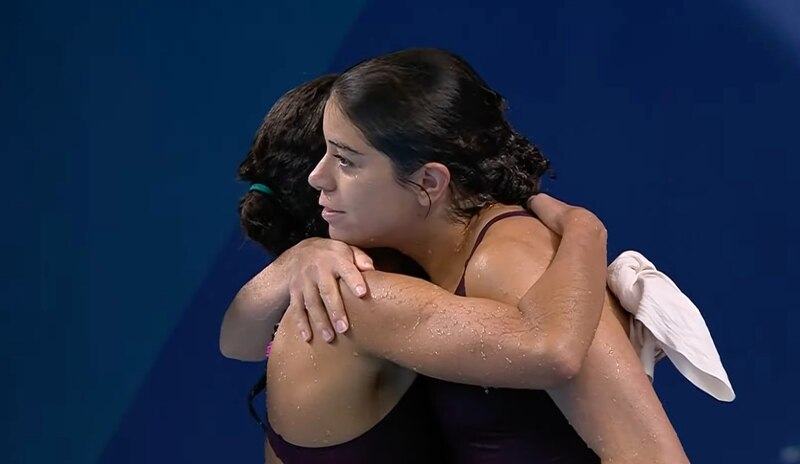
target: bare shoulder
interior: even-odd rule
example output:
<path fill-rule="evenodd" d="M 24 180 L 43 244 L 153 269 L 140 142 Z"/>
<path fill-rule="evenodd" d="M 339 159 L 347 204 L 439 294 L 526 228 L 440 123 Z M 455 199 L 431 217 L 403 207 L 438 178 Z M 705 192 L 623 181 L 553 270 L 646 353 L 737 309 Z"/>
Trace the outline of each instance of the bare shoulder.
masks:
<path fill-rule="evenodd" d="M 493 298 L 506 291 L 512 293 L 515 298 L 520 298 L 527 290 L 545 271 L 554 257 L 560 238 L 535 217 L 520 216 L 502 219 L 491 226 L 467 265 L 466 274 L 466 284 L 469 296 L 477 296 Z"/>

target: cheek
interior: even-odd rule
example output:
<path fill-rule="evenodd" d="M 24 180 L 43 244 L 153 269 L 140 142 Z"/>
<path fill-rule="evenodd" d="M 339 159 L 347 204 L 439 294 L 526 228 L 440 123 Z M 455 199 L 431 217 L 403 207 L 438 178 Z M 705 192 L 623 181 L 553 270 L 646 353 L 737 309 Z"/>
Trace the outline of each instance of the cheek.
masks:
<path fill-rule="evenodd" d="M 381 218 L 384 223 L 389 223 L 394 222 L 401 223 L 413 220 L 416 215 L 416 203 L 414 195 L 400 186 L 394 185 L 390 185 L 374 191 L 374 194 L 368 200 L 371 204 L 372 211 L 375 216 Z"/>
<path fill-rule="evenodd" d="M 377 209 L 379 210 L 397 203 L 400 197 L 397 186 L 393 185 L 393 180 L 385 180 L 381 178 L 370 178 L 366 176 L 359 178 L 355 178 L 356 182 L 351 185 L 350 198 L 358 208 L 363 210 L 370 209 Z"/>
<path fill-rule="evenodd" d="M 352 219 L 364 226 L 371 229 L 397 221 L 407 220 L 409 203 L 408 192 L 404 192 L 399 186 L 374 183 L 370 185 L 366 183 L 359 186 L 358 192 L 352 190 L 349 196 L 350 210 L 354 213 Z"/>

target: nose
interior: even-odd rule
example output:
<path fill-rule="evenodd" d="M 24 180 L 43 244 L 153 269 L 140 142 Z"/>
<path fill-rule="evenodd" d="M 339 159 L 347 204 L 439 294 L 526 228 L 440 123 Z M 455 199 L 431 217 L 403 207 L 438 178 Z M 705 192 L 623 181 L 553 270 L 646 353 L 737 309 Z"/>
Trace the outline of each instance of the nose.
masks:
<path fill-rule="evenodd" d="M 326 154 L 315 167 L 309 175 L 308 178 L 308 183 L 315 189 L 326 193 L 335 190 L 335 181 L 329 172 L 327 159 L 331 158 Z"/>

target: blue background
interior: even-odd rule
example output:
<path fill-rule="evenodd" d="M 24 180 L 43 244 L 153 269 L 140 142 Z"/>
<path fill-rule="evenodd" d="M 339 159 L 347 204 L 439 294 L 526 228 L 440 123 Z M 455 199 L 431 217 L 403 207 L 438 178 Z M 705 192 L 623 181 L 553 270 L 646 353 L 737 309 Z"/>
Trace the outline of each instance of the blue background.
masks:
<path fill-rule="evenodd" d="M 412 46 L 438 46 L 461 53 L 511 103 L 510 119 L 551 157 L 559 177 L 546 190 L 596 211 L 608 225 L 611 257 L 627 248 L 639 249 L 666 271 L 703 311 L 739 398 L 732 404 L 719 403 L 695 389 L 667 363 L 659 364 L 655 385 L 694 463 L 800 463 L 800 378 L 797 301 L 789 288 L 798 278 L 797 186 L 800 149 L 800 3 L 793 0 L 716 0 L 660 3 L 620 0 L 550 2 L 494 1 L 241 1 L 227 4 L 205 0 L 148 2 L 32 0 L 5 5 L 0 20 L 2 66 L 0 203 L 2 268 L 0 326 L 2 461 L 8 463 L 262 462 L 262 435 L 246 413 L 246 394 L 262 366 L 226 360 L 218 353 L 218 330 L 223 312 L 240 285 L 271 259 L 240 235 L 235 205 L 245 186 L 235 183 L 236 170 L 264 113 L 284 91 L 323 72 L 340 70 L 364 57 Z"/>

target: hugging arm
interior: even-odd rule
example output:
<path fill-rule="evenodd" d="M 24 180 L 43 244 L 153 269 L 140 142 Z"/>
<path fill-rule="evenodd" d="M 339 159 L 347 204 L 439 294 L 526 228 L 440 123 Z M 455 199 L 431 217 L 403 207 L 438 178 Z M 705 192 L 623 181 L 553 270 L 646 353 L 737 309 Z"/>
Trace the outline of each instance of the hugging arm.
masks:
<path fill-rule="evenodd" d="M 333 338 L 333 326 L 340 320 L 346 325 L 338 331 L 347 330 L 347 320 L 342 307 L 336 282 L 339 278 L 354 292 L 363 296 L 359 289 L 366 287 L 359 270 L 373 269 L 371 259 L 361 251 L 338 241 L 312 238 L 304 240 L 282 254 L 240 289 L 225 313 L 220 332 L 220 349 L 225 357 L 246 361 L 262 361 L 265 357 L 265 347 L 272 337 L 274 325 L 279 322 L 290 303 L 290 294 L 294 304 L 308 308 L 309 316 L 295 319 L 299 321 L 298 329 L 305 340 L 311 340 L 312 333 L 330 334 L 329 341 Z M 308 282 L 314 282 L 319 287 L 309 288 Z M 309 326 L 309 318 L 315 327 L 313 333 Z"/>
<path fill-rule="evenodd" d="M 578 311 L 564 311 L 564 301 L 557 297 L 534 316 L 538 324 L 549 324 L 553 334 L 562 339 L 561 351 L 570 366 L 575 362 L 574 354 L 582 352 L 584 357 L 573 378 L 563 384 L 548 386 L 548 392 L 569 421 L 583 439 L 605 462 L 624 463 L 683 463 L 688 462 L 677 436 L 622 326 L 613 311 L 614 301 L 604 287 L 592 290 L 593 294 L 602 298 L 603 311 L 599 313 L 589 313 Z M 526 248 L 514 243 L 513 224 L 498 225 L 492 237 L 487 234 L 486 243 L 491 239 L 493 243 L 476 253 L 478 269 L 467 276 L 470 294 L 522 306 L 527 295 L 521 299 L 517 297 L 526 287 L 531 276 L 512 271 L 526 264 L 521 261 L 532 248 Z M 569 285 L 563 278 L 550 273 L 563 250 L 566 233 L 555 259 L 537 282 L 551 281 L 553 285 Z M 525 260 L 531 270 L 537 266 L 535 256 Z M 598 316 L 599 320 L 588 321 L 581 318 Z M 595 268 L 587 269 L 583 272 L 595 272 Z M 604 259 L 601 271 L 606 272 Z M 537 263 L 541 270 L 545 263 Z M 585 338 L 590 331 L 595 335 Z"/>
<path fill-rule="evenodd" d="M 605 283 L 605 228 L 591 213 L 576 209 L 559 217 L 564 235 L 552 263 L 537 282 L 531 274 L 529 287 L 516 306 L 491 299 L 459 297 L 425 281 L 404 276 L 374 272 L 364 273 L 370 290 L 368 298 L 358 299 L 345 288 L 341 289 L 351 323 L 351 329 L 345 336 L 352 337 L 365 354 L 385 358 L 429 376 L 457 382 L 487 386 L 540 389 L 562 384 L 575 375 L 589 347 L 603 303 Z M 517 257 L 521 249 L 532 244 L 523 242 L 513 244 Z"/>

